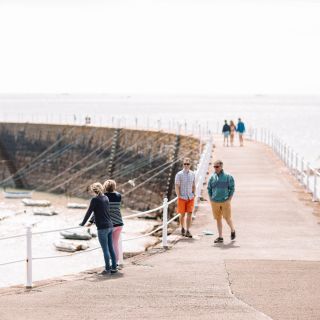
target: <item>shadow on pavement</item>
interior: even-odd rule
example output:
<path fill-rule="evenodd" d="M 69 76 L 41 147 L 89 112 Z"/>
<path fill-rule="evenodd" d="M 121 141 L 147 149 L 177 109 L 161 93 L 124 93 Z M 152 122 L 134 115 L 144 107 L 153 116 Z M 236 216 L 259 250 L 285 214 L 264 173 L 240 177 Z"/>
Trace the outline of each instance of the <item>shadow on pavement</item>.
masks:
<path fill-rule="evenodd" d="M 118 279 L 123 277 L 125 275 L 121 272 L 118 272 L 118 273 L 110 275 L 106 275 L 96 274 L 89 280 L 92 282 L 97 282 L 113 280 Z"/>
<path fill-rule="evenodd" d="M 227 244 L 221 243 L 223 244 L 219 243 L 221 244 L 214 244 L 211 246 L 219 248 L 223 250 L 231 249 L 235 248 L 234 249 L 240 248 L 240 246 L 235 244 L 234 240 L 233 242 L 231 242 Z"/>

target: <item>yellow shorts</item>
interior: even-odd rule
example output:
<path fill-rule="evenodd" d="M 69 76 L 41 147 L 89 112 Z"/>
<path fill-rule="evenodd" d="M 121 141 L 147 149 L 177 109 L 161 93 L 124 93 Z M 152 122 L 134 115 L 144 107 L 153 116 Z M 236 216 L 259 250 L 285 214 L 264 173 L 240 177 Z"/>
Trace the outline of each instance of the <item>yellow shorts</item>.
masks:
<path fill-rule="evenodd" d="M 228 200 L 224 202 L 215 202 L 211 201 L 212 211 L 215 219 L 221 219 L 223 216 L 226 220 L 227 219 L 231 218 L 231 204 L 230 200 Z"/>

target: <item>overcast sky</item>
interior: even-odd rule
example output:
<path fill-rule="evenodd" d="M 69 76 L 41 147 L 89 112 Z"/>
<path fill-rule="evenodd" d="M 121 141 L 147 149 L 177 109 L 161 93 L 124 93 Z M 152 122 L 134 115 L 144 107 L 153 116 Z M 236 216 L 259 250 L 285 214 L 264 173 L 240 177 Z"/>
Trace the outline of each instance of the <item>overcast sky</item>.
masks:
<path fill-rule="evenodd" d="M 87 0 L 41 0 L 0 0 L 0 93 L 67 93 L 192 94 L 320 94 L 320 1 L 296 0 L 236 0 L 193 0 Z"/>

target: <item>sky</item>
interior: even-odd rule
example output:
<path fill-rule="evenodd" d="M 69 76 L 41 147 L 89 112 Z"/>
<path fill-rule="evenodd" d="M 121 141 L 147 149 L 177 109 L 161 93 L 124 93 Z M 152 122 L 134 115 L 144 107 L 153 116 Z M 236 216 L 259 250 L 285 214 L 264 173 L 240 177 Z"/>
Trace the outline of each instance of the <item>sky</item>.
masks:
<path fill-rule="evenodd" d="M 320 94 L 320 1 L 312 0 L 236 0 L 108 0 L 41 0 L 0 0 L 0 94 L 23 93 L 99 93 L 122 94 L 305 94 Z"/>

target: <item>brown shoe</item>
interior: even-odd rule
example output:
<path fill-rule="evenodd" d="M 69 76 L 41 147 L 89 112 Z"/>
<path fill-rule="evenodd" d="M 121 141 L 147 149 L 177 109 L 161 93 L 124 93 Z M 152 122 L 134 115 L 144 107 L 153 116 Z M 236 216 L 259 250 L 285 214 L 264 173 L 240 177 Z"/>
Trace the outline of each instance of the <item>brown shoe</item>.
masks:
<path fill-rule="evenodd" d="M 181 228 L 181 235 L 184 236 L 186 235 L 186 232 L 184 228 Z"/>

